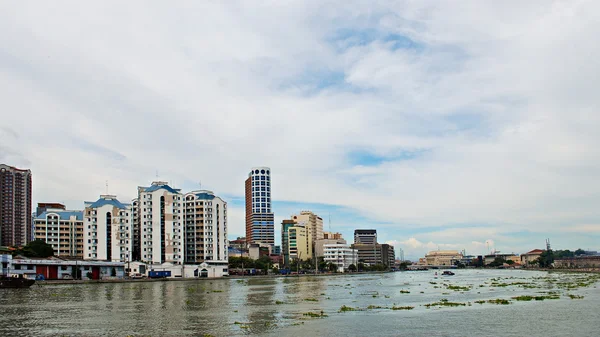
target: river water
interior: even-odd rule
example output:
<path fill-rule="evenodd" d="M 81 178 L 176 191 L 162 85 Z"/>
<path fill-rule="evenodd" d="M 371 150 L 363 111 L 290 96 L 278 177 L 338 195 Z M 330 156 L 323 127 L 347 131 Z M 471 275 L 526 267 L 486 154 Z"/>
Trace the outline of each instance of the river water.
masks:
<path fill-rule="evenodd" d="M 233 279 L 70 285 L 35 285 L 29 289 L 0 289 L 0 336 L 231 336 L 254 335 L 281 336 L 574 336 L 600 336 L 600 293 L 597 288 L 597 275 L 553 273 L 511 270 L 457 270 L 455 276 L 435 276 L 433 271 L 315 277 L 297 277 Z M 521 295 L 558 295 L 558 299 L 518 301 L 512 298 Z M 509 305 L 474 302 L 508 298 Z M 425 305 L 442 301 L 461 303 L 454 306 Z M 391 310 L 392 307 L 413 307 L 413 310 Z M 356 311 L 339 311 L 343 305 Z M 584 296 L 574 300 L 567 295 Z"/>

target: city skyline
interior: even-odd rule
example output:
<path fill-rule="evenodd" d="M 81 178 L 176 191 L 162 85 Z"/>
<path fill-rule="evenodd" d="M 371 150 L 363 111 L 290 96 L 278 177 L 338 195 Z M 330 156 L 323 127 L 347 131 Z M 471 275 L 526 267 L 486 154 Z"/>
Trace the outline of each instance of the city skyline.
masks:
<path fill-rule="evenodd" d="M 136 197 L 136 187 L 160 179 L 186 191 L 208 188 L 228 202 L 229 238 L 245 235 L 244 179 L 255 164 L 273 168 L 274 241 L 278 242 L 280 221 L 304 209 L 321 215 L 327 230 L 331 213 L 332 229 L 350 238 L 355 228 L 377 228 L 380 242 L 392 244 L 412 260 L 433 249 L 453 249 L 482 254 L 491 246 L 503 252 L 523 253 L 543 246 L 548 237 L 556 249 L 599 249 L 600 229 L 600 132 L 600 117 L 595 110 L 600 103 L 595 91 L 600 73 L 594 41 L 600 26 L 593 16 L 600 4 L 585 2 L 528 2 L 517 7 L 507 2 L 436 3 L 414 2 L 325 5 L 299 2 L 277 7 L 259 4 L 204 2 L 187 4 L 184 9 L 172 4 L 124 5 L 118 9 L 125 15 L 114 15 L 114 6 L 102 3 L 38 4 L 9 3 L 0 5 L 0 38 L 4 47 L 0 54 L 0 85 L 3 89 L 0 135 L 0 163 L 32 170 L 34 202 L 62 202 L 70 209 L 82 209 L 82 200 L 93 200 L 107 191 L 127 203 Z"/>

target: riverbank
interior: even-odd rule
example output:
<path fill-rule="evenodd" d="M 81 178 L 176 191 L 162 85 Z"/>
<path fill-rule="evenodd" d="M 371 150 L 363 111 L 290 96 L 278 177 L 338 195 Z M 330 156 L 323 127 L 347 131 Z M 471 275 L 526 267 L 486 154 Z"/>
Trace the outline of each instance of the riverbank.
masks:
<path fill-rule="evenodd" d="M 374 275 L 379 274 L 392 273 L 392 271 L 381 271 L 377 272 L 365 272 L 343 273 L 304 274 L 294 275 L 260 275 L 244 276 L 238 275 L 219 278 L 162 278 L 154 279 L 150 278 L 134 279 L 115 279 L 93 280 L 52 280 L 36 281 L 35 285 L 41 286 L 48 285 L 76 285 L 85 284 L 108 283 L 127 283 L 150 282 L 169 282 L 192 281 L 216 281 L 232 279 L 260 279 L 281 278 L 326 277 L 336 277 L 354 275 Z"/>

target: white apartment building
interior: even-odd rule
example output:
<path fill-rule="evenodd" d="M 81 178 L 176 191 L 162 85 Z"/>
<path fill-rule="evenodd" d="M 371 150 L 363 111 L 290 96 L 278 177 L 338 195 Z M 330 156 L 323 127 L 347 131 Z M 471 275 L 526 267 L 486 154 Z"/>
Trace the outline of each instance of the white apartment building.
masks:
<path fill-rule="evenodd" d="M 211 191 L 203 190 L 189 192 L 185 194 L 182 208 L 185 244 L 184 247 L 184 264 L 190 264 L 228 262 L 227 239 L 227 203 L 217 196 Z"/>
<path fill-rule="evenodd" d="M 83 258 L 86 260 L 96 260 L 118 262 L 126 262 L 131 260 L 132 240 L 132 210 L 130 204 L 124 204 L 117 200 L 116 196 L 112 195 L 101 195 L 99 199 L 95 202 L 85 202 L 84 218 L 83 245 Z"/>
<path fill-rule="evenodd" d="M 338 266 L 338 272 L 343 272 L 348 270 L 349 266 L 353 264 L 356 266 L 358 262 L 358 255 L 356 250 L 352 249 L 349 245 L 345 244 L 325 244 L 324 247 L 324 261 L 328 263 L 332 263 Z"/>
<path fill-rule="evenodd" d="M 174 264 L 183 264 L 183 253 L 182 208 L 183 196 L 178 189 L 174 189 L 169 186 L 167 182 L 155 181 L 148 187 L 138 187 L 137 209 L 136 213 L 139 219 L 140 233 L 140 260 L 152 264 L 162 264 L 166 262 Z"/>

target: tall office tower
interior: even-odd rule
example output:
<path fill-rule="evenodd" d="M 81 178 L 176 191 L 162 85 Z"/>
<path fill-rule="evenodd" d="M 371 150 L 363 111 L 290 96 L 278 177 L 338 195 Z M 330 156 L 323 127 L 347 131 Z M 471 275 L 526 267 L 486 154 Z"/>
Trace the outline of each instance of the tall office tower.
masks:
<path fill-rule="evenodd" d="M 274 246 L 274 214 L 271 207 L 271 173 L 269 167 L 255 167 L 249 174 L 245 184 L 246 214 L 246 239 L 248 244 L 260 242 Z"/>
<path fill-rule="evenodd" d="M 199 264 L 203 262 L 228 262 L 227 239 L 227 203 L 210 191 L 203 190 L 186 193 L 184 196 L 183 207 L 183 222 L 185 231 L 184 260 L 185 264 Z"/>
<path fill-rule="evenodd" d="M 297 215 L 293 215 L 292 218 L 297 224 L 302 224 L 307 227 L 312 237 L 312 242 L 315 242 L 324 238 L 323 229 L 323 219 L 317 215 L 310 211 L 302 211 Z"/>
<path fill-rule="evenodd" d="M 374 229 L 356 229 L 354 232 L 354 243 L 357 244 L 377 244 L 377 231 Z"/>
<path fill-rule="evenodd" d="M 141 261 L 156 264 L 161 264 L 167 262 L 175 264 L 183 264 L 183 238 L 181 208 L 182 210 L 182 195 L 179 189 L 174 189 L 169 186 L 167 182 L 155 181 L 148 187 L 138 187 L 138 208 L 137 212 L 140 223 L 140 237 Z"/>
<path fill-rule="evenodd" d="M 32 235 L 32 177 L 30 169 L 23 170 L 0 163 L 0 246 L 22 246 L 31 241 Z"/>
<path fill-rule="evenodd" d="M 42 240 L 51 245 L 54 251 L 55 256 L 83 258 L 84 234 L 84 228 L 83 211 L 66 211 L 64 205 L 60 204 L 38 204 L 38 210 L 42 212 L 37 214 L 34 220 L 34 234 L 36 240 Z M 51 209 L 51 205 L 59 206 Z"/>
<path fill-rule="evenodd" d="M 132 237 L 132 210 L 130 204 L 123 204 L 113 195 L 101 195 L 97 201 L 93 202 L 85 202 L 84 219 L 83 254 L 83 258 L 87 260 L 96 260 L 118 262 L 126 262 L 131 261 Z"/>
<path fill-rule="evenodd" d="M 289 267 L 290 265 L 289 230 L 289 228 L 296 226 L 296 222 L 293 220 L 287 220 L 287 219 L 282 221 L 281 226 L 281 236 L 282 234 L 281 248 L 283 256 L 283 263 L 285 267 Z"/>

